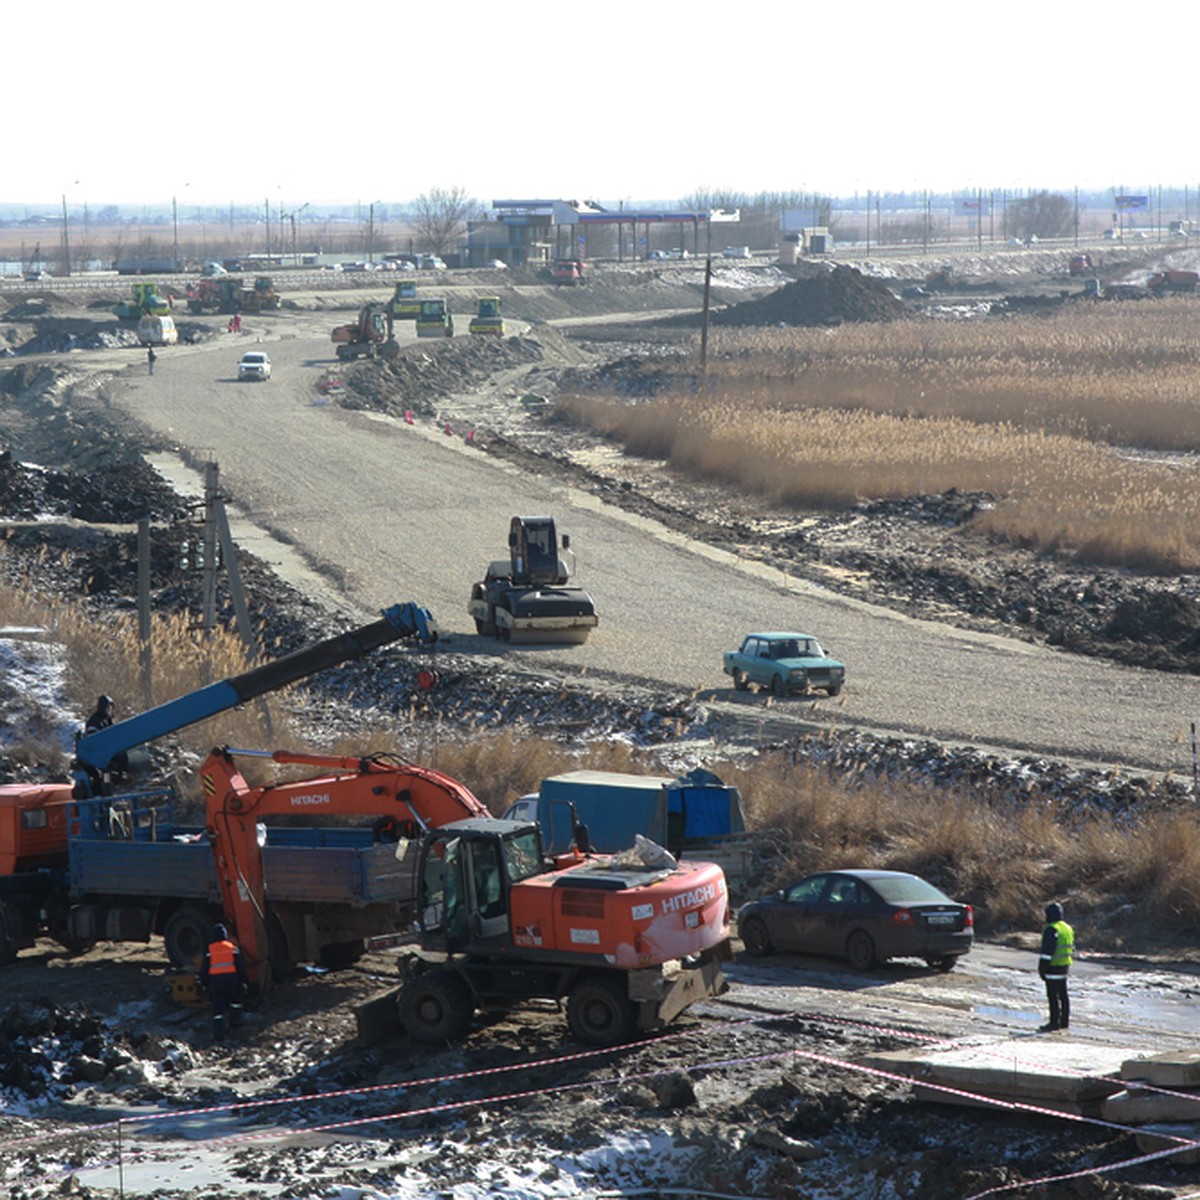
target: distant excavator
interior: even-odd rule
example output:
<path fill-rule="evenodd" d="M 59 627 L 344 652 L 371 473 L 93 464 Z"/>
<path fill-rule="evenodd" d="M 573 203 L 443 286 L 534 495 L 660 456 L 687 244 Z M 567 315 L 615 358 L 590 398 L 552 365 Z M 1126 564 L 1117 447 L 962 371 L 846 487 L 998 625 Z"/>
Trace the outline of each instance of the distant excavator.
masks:
<path fill-rule="evenodd" d="M 392 312 L 388 304 L 372 302 L 363 306 L 354 322 L 334 328 L 330 338 L 337 345 L 336 354 L 340 361 L 352 361 L 361 357 L 380 357 L 391 362 L 399 356 L 400 346 L 395 340 Z"/>

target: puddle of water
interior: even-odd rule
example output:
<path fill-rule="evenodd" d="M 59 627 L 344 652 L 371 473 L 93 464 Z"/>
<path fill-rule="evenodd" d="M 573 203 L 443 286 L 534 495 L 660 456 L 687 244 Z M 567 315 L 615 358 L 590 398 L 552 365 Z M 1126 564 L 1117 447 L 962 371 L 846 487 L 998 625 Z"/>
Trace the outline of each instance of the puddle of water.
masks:
<path fill-rule="evenodd" d="M 1038 1014 L 1022 1010 L 1014 1010 L 1000 1006 L 986 1005 L 977 1005 L 972 1009 L 977 1015 L 1000 1021 L 1024 1023 L 1032 1025 L 1040 1023 L 1042 1019 Z"/>

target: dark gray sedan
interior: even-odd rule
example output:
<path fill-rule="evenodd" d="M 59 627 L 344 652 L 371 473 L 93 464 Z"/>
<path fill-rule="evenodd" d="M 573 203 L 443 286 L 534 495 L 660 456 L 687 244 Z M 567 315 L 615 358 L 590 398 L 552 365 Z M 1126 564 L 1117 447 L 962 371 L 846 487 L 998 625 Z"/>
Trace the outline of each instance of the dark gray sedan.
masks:
<path fill-rule="evenodd" d="M 848 958 L 852 967 L 864 970 L 892 958 L 913 957 L 923 959 L 933 970 L 948 971 L 973 945 L 974 922 L 972 906 L 955 902 L 927 881 L 909 873 L 881 870 L 841 870 L 816 873 L 770 895 L 742 906 L 738 914 L 738 932 L 748 953 L 762 956 L 778 950 Z"/>

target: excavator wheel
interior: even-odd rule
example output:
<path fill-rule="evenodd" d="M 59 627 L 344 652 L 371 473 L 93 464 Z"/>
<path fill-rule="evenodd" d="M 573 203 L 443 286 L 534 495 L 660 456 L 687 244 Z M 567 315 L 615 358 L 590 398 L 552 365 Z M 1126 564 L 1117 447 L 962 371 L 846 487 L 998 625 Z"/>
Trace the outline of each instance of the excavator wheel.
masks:
<path fill-rule="evenodd" d="M 575 1039 L 588 1046 L 603 1047 L 621 1044 L 630 1040 L 635 1028 L 637 1014 L 634 1004 L 628 997 L 624 979 L 598 976 L 589 976 L 576 984 L 569 994 L 567 1008 L 568 1025 Z"/>
<path fill-rule="evenodd" d="M 474 1012 L 474 1001 L 468 986 L 454 971 L 440 967 L 423 974 L 404 986 L 399 1001 L 401 1022 L 409 1036 L 415 1041 L 427 1044 L 439 1044 L 463 1039 L 469 1033 Z"/>

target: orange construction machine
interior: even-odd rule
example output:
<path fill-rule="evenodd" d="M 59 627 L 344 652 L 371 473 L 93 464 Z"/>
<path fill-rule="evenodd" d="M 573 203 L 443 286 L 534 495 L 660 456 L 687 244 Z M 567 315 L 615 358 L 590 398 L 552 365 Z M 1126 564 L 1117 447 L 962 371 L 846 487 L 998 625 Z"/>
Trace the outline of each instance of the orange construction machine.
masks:
<path fill-rule="evenodd" d="M 369 818 L 377 841 L 398 848 L 397 859 L 426 829 L 471 816 L 487 817 L 487 809 L 466 787 L 438 771 L 410 764 L 395 756 L 380 754 L 358 758 L 279 751 L 252 751 L 227 748 L 214 749 L 201 767 L 200 776 L 206 800 L 206 831 L 214 855 L 225 918 L 235 927 L 252 983 L 265 990 L 271 983 L 272 963 L 285 966 L 298 959 L 294 948 L 303 945 L 309 934 L 301 927 L 287 929 L 288 917 L 276 908 L 269 911 L 260 830 L 269 817 L 285 817 L 329 823 L 331 817 Z M 276 763 L 324 768 L 328 774 L 250 786 L 235 764 L 236 757 L 266 758 Z M 393 866 L 393 872 L 412 874 L 415 858 L 406 866 Z"/>
<path fill-rule="evenodd" d="M 573 1036 L 590 1045 L 611 1045 L 668 1022 L 694 1000 L 726 990 L 720 963 L 729 957 L 729 909 L 723 872 L 714 864 L 677 864 L 661 850 L 647 862 L 633 855 L 593 856 L 576 849 L 548 860 L 536 822 L 495 819 L 466 787 L 440 772 L 381 755 L 359 758 L 215 749 L 200 771 L 207 800 L 207 833 L 215 856 L 225 916 L 235 929 L 253 982 L 261 992 L 270 985 L 275 943 L 299 940 L 304 931 L 283 929 L 269 907 L 263 869 L 261 827 L 270 817 L 369 817 L 378 836 L 395 841 L 398 871 L 412 872 L 415 924 L 422 955 L 403 959 L 406 980 L 399 989 L 369 1002 L 358 1014 L 363 1041 L 402 1027 L 416 1040 L 434 1043 L 466 1037 L 476 1010 L 502 1010 L 530 998 L 564 999 Z M 326 769 L 326 774 L 251 787 L 235 767 L 235 757 L 249 755 Z"/>

